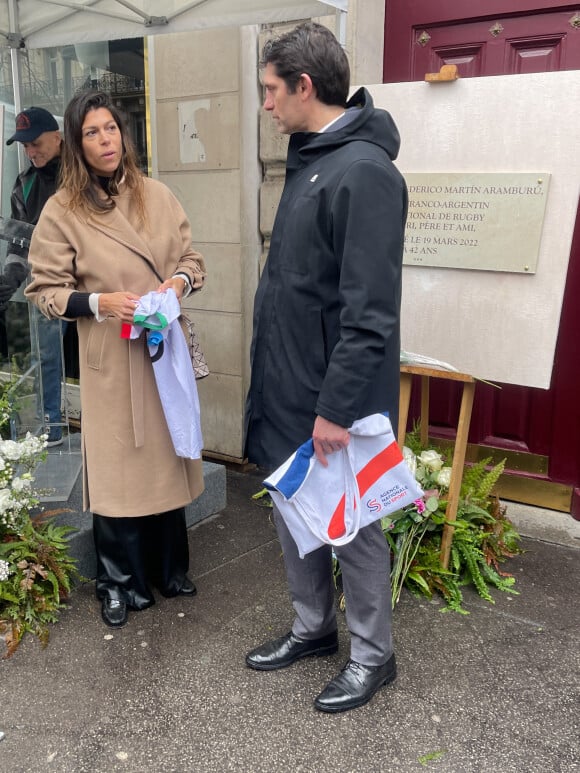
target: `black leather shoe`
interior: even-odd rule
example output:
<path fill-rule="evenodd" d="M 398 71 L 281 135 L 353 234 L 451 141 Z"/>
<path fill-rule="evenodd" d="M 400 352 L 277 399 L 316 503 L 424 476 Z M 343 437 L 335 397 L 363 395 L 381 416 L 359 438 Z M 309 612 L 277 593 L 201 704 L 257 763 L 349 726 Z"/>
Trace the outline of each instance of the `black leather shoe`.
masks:
<path fill-rule="evenodd" d="M 323 656 L 333 654 L 338 650 L 338 636 L 336 631 L 324 637 L 310 640 L 305 640 L 296 636 L 291 632 L 284 636 L 261 646 L 248 653 L 246 657 L 246 664 L 250 667 L 257 670 L 273 670 L 283 668 L 290 665 L 300 658 L 312 655 Z"/>
<path fill-rule="evenodd" d="M 103 599 L 101 612 L 103 621 L 110 627 L 118 628 L 126 625 L 128 618 L 128 612 L 126 603 L 117 599 L 112 599 L 107 597 Z"/>
<path fill-rule="evenodd" d="M 376 666 L 367 666 L 349 659 L 339 675 L 332 680 L 314 701 L 314 705 L 320 711 L 333 713 L 344 711 L 364 705 L 371 699 L 380 687 L 394 681 L 396 677 L 396 663 L 394 653 L 384 665 Z"/>
<path fill-rule="evenodd" d="M 195 585 L 191 579 L 186 576 L 180 589 L 177 595 L 186 596 L 195 596 L 197 593 L 197 589 Z"/>

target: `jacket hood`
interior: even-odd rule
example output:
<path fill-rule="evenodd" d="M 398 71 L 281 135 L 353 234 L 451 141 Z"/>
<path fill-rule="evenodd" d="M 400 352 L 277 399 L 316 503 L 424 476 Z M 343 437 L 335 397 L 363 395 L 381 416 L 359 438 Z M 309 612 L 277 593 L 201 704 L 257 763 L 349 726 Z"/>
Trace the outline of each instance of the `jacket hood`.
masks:
<path fill-rule="evenodd" d="M 313 132 L 298 132 L 291 135 L 288 153 L 288 168 L 297 168 L 312 161 L 319 153 L 327 153 L 333 149 L 354 141 L 363 141 L 375 144 L 384 150 L 392 161 L 396 159 L 400 146 L 400 136 L 394 120 L 387 111 L 375 108 L 370 93 L 362 86 L 348 101 L 346 108 L 349 112 L 349 121 L 335 130 L 321 133 Z M 352 112 L 357 113 L 352 118 Z"/>

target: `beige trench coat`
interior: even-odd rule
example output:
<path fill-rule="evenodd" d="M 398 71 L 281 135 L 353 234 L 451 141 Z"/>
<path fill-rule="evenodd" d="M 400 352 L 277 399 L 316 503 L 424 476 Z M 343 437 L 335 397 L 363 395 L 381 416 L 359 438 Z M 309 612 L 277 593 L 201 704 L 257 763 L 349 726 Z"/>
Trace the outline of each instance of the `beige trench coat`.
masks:
<path fill-rule="evenodd" d="M 93 316 L 78 318 L 84 485 L 84 508 L 100 515 L 117 517 L 156 514 L 187 505 L 203 491 L 202 461 L 179 458 L 175 454 L 158 394 L 144 335 L 135 340 L 120 338 L 121 322 L 113 316 L 99 323 Z M 182 207 L 166 185 L 145 177 L 146 223 L 141 225 L 131 196 L 125 189 L 115 198 L 116 208 L 103 215 L 84 216 L 64 208 L 65 194 L 59 192 L 47 202 L 34 232 L 29 254 L 32 280 L 24 293 L 49 319 L 64 317 L 70 294 L 75 291 L 91 293 L 129 291 L 141 295 L 157 288 L 160 282 L 143 258 L 151 262 L 163 279 L 169 278 L 178 270 L 188 275 L 194 288 L 201 288 L 205 274 L 203 257 L 192 249 L 190 227 Z"/>

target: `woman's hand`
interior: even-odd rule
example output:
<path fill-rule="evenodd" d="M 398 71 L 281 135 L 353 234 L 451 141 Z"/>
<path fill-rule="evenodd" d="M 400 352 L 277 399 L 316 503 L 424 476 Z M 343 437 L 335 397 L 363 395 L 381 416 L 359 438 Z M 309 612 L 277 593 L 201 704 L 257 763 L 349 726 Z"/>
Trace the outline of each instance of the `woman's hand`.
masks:
<path fill-rule="evenodd" d="M 140 296 L 130 292 L 116 292 L 112 293 L 101 293 L 99 297 L 99 315 L 104 317 L 109 316 L 116 317 L 124 323 L 132 324 L 134 312 L 136 306 L 139 300 Z"/>
<path fill-rule="evenodd" d="M 181 277 L 177 276 L 169 279 L 164 282 L 157 288 L 157 292 L 164 292 L 169 288 L 173 289 L 179 302 L 181 300 L 187 284 L 186 280 Z"/>

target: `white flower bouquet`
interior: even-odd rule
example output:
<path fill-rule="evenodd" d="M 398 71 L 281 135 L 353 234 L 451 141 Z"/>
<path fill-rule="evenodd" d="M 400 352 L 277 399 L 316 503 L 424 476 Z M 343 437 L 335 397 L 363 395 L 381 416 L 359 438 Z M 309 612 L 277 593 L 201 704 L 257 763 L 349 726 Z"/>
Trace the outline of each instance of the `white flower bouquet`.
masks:
<path fill-rule="evenodd" d="M 41 513 L 37 492 L 34 488 L 34 468 L 46 458 L 46 435 L 35 437 L 29 433 L 22 440 L 0 439 L 0 634 L 7 646 L 5 657 L 13 653 L 26 632 L 36 635 L 44 646 L 48 642 L 49 624 L 55 622 L 72 585 L 73 579 L 78 577 L 75 560 L 70 557 L 68 550 L 68 536 L 72 527 L 55 525 L 50 513 Z M 4 392 L 0 387 L 0 431 L 7 428 L 10 416 L 9 385 L 4 384 Z"/>

